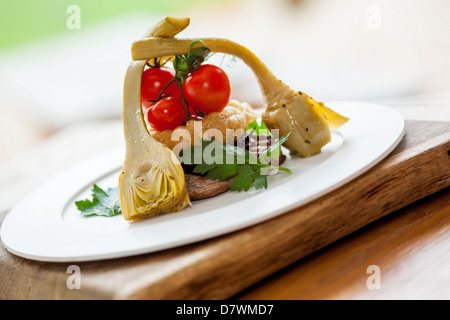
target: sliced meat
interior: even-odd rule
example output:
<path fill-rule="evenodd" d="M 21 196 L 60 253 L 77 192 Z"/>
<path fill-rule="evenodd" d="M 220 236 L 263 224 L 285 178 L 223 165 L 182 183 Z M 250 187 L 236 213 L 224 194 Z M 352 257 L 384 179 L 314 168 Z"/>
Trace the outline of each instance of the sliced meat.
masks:
<path fill-rule="evenodd" d="M 199 200 L 209 198 L 220 194 L 225 192 L 229 190 L 232 183 L 232 179 L 228 179 L 224 181 L 207 179 L 204 175 L 191 174 L 185 174 L 186 184 L 190 200 Z"/>

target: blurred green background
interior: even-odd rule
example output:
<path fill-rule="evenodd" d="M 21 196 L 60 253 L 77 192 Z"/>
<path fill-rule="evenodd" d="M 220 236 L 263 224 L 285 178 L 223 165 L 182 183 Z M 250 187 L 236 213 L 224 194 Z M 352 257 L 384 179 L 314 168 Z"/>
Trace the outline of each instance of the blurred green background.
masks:
<path fill-rule="evenodd" d="M 86 27 L 102 21 L 109 18 L 120 15 L 124 13 L 140 10 L 162 15 L 169 14 L 203 3 L 211 3 L 211 1 L 201 0 L 129 0 L 123 1 L 101 0 L 2 0 L 0 3 L 0 28 L 1 32 L 0 43 L 0 50 L 7 49 L 34 40 L 38 40 L 67 31 L 66 22 L 68 15 L 66 11 L 68 6 L 73 5 L 79 5 L 81 12 L 82 27 Z M 214 0 L 217 2 L 224 2 L 224 0 Z"/>

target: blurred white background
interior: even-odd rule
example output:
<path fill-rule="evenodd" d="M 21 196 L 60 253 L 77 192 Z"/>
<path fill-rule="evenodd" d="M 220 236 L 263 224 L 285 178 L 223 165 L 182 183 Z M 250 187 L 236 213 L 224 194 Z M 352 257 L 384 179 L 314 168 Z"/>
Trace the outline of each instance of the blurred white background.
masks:
<path fill-rule="evenodd" d="M 192 24 L 178 37 L 218 37 L 229 38 L 246 46 L 262 59 L 277 76 L 292 87 L 305 92 L 320 101 L 343 100 L 361 100 L 382 103 L 398 109 L 409 120 L 449 120 L 450 98 L 450 2 L 445 0 L 369 0 L 289 0 L 248 0 L 244 1 L 197 1 L 195 6 L 167 12 L 174 16 L 189 16 Z M 94 24 L 83 25 L 83 17 L 89 15 L 89 7 L 81 7 L 81 28 L 72 30 L 64 26 L 66 30 L 55 35 L 3 49 L 0 54 L 0 212 L 7 210 L 24 194 L 42 182 L 68 167 L 109 148 L 121 144 L 123 139 L 121 126 L 123 78 L 130 59 L 130 44 L 141 37 L 145 30 L 165 16 L 160 12 L 130 10 Z M 231 78 L 234 98 L 248 102 L 256 107 L 262 106 L 262 98 L 253 74 L 242 62 L 231 63 L 227 57 L 222 65 Z M 60 23 L 66 23 L 67 12 L 61 12 Z"/>

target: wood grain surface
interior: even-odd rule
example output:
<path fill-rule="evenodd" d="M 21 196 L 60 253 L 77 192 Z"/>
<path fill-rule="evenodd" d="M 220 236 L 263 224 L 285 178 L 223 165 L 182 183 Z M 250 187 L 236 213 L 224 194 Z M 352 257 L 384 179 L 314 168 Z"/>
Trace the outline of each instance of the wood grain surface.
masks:
<path fill-rule="evenodd" d="M 67 280 L 71 274 L 67 273 L 68 263 L 45 263 L 32 261 L 17 257 L 1 249 L 0 254 L 0 298 L 5 299 L 223 299 L 232 297 L 250 286 L 299 260 L 385 216 L 429 195 L 450 186 L 450 131 L 448 122 L 407 122 L 406 136 L 397 148 L 383 161 L 361 176 L 335 191 L 315 201 L 268 221 L 234 233 L 186 246 L 151 254 L 112 260 L 82 263 L 77 264 L 81 272 L 81 289 L 68 289 Z M 393 227 L 380 237 L 387 237 L 398 230 Z"/>
<path fill-rule="evenodd" d="M 369 225 L 277 273 L 262 283 L 251 287 L 235 297 L 235 299 L 267 299 L 282 300 L 305 299 L 419 299 L 450 300 L 450 188 L 446 189 L 429 196 Z M 379 287 L 374 289 L 370 278 L 374 273 L 370 266 L 379 267 Z"/>

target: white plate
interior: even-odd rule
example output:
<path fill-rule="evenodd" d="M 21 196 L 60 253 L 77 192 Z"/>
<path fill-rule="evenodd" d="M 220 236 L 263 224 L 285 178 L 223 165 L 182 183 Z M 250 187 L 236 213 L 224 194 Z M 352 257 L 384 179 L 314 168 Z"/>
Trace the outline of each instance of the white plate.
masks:
<path fill-rule="evenodd" d="M 63 175 L 45 184 L 31 194 L 27 195 L 6 217 L 1 227 L 1 238 L 5 247 L 16 255 L 35 260 L 58 262 L 97 260 L 122 257 L 152 252 L 187 244 L 217 236 L 244 228 L 274 217 L 294 208 L 305 204 L 345 184 L 369 169 L 390 153 L 401 140 L 404 134 L 404 120 L 397 112 L 386 107 L 360 102 L 336 102 L 327 104 L 333 109 L 352 119 L 337 131 L 332 131 L 332 141 L 324 147 L 321 154 L 304 159 L 294 157 L 283 164 L 292 169 L 292 174 L 281 174 L 269 177 L 269 188 L 265 190 L 251 190 L 247 192 L 228 192 L 216 197 L 196 202 L 181 212 L 164 215 L 131 224 L 125 221 L 122 216 L 85 218 L 76 209 L 74 201 L 90 197 L 90 190 L 94 182 L 103 188 L 117 186 L 118 175 L 123 163 L 124 150 L 118 149 L 74 168 Z"/>

